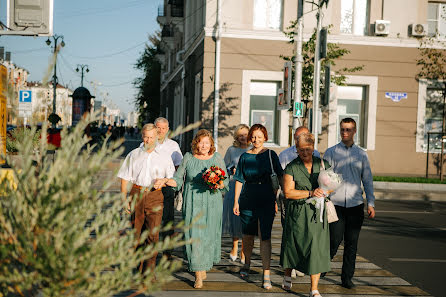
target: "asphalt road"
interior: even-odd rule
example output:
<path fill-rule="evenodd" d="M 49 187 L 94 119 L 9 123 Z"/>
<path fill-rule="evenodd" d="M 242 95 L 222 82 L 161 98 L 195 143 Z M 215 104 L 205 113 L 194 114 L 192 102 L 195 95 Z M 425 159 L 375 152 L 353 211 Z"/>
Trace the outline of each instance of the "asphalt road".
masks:
<path fill-rule="evenodd" d="M 446 297 L 446 202 L 402 201 L 393 201 L 377 200 L 376 205 L 376 219 L 366 219 L 360 237 L 358 253 L 370 261 L 404 279 L 414 285 L 437 297 Z"/>

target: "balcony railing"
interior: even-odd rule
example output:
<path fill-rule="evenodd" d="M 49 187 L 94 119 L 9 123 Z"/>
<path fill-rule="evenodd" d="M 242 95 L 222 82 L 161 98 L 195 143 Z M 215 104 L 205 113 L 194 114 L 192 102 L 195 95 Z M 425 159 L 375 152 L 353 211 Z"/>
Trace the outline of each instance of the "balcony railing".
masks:
<path fill-rule="evenodd" d="M 164 5 L 159 5 L 158 8 L 158 16 L 164 17 L 165 15 L 166 17 L 166 10 Z"/>
<path fill-rule="evenodd" d="M 184 11 L 183 6 L 177 6 L 171 5 L 171 16 L 174 17 L 182 17 L 184 16 L 184 12 L 182 11 Z"/>

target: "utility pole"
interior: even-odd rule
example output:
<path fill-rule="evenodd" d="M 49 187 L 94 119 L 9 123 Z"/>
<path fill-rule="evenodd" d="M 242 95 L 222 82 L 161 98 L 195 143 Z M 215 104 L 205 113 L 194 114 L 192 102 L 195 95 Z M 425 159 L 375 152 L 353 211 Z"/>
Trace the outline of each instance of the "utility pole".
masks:
<path fill-rule="evenodd" d="M 318 6 L 318 10 L 316 15 L 317 21 L 317 28 L 315 45 L 314 62 L 314 70 L 313 93 L 313 105 L 312 112 L 313 110 L 312 127 L 312 132 L 315 138 L 314 149 L 318 150 L 318 121 L 319 123 L 318 114 L 319 107 L 320 85 L 320 31 L 322 27 L 322 20 L 321 15 L 322 5 L 327 1 L 323 0 L 319 0 Z"/>
<path fill-rule="evenodd" d="M 88 74 L 89 70 L 88 65 L 84 64 L 78 64 L 76 69 L 76 73 L 77 72 L 81 71 L 81 87 L 83 87 L 84 71 L 85 70 Z"/>
<path fill-rule="evenodd" d="M 295 69 L 295 91 L 293 111 L 296 107 L 296 102 L 301 102 L 302 90 L 302 70 L 303 58 L 302 54 L 303 34 L 303 8 L 304 0 L 298 0 L 298 6 L 297 10 L 298 22 L 297 33 L 296 46 Z M 293 117 L 293 136 L 295 131 L 300 125 L 298 117 Z"/>
<path fill-rule="evenodd" d="M 59 49 L 58 44 L 58 40 L 61 39 L 60 47 L 64 47 L 65 46 L 64 39 L 63 41 L 64 37 L 61 35 L 54 35 L 50 37 L 52 37 L 54 42 L 53 52 L 54 58 L 54 64 L 53 85 L 53 114 L 57 115 L 56 110 L 56 99 L 57 97 L 56 90 L 58 82 L 57 73 L 56 74 L 57 66 L 57 56 Z M 52 41 L 48 38 L 46 42 L 47 45 L 50 46 Z M 54 121 L 52 124 L 52 128 L 56 128 L 56 124 Z"/>
<path fill-rule="evenodd" d="M 221 4 L 222 0 L 217 0 L 216 28 L 215 29 L 216 31 L 215 36 L 216 40 L 215 47 L 216 45 L 215 52 L 215 64 L 214 87 L 214 115 L 213 136 L 216 150 L 218 151 L 218 135 L 219 113 L 219 99 L 220 95 L 219 93 L 220 81 L 219 83 L 220 77 L 220 58 L 221 36 Z"/>

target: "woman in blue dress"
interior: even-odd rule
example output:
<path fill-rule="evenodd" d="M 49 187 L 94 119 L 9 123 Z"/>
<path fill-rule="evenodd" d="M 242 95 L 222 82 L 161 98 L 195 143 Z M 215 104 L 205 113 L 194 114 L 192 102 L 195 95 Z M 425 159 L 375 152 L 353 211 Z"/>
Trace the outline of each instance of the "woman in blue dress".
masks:
<path fill-rule="evenodd" d="M 245 264 L 240 273 L 241 277 L 247 278 L 249 273 L 252 251 L 254 243 L 254 237 L 259 234 L 263 271 L 263 286 L 266 290 L 272 288 L 270 277 L 271 245 L 271 232 L 275 214 L 277 211 L 277 206 L 275 202 L 275 194 L 272 185 L 270 176 L 273 168 L 280 180 L 282 177 L 283 171 L 276 153 L 264 147 L 264 142 L 268 140 L 268 136 L 266 128 L 260 124 L 255 124 L 250 129 L 248 135 L 248 139 L 252 144 L 252 148 L 245 153 L 241 155 L 234 178 L 235 180 L 234 214 L 240 216 L 242 224 L 243 242 L 243 251 L 245 255 Z"/>
<path fill-rule="evenodd" d="M 226 168 L 222 157 L 219 153 L 215 152 L 214 142 L 210 132 L 203 129 L 196 134 L 192 142 L 192 153 L 186 153 L 173 178 L 160 180 L 160 184 L 156 184 L 157 187 L 165 185 L 171 186 L 180 189 L 183 183 L 183 177 L 185 180 L 183 195 L 184 198 L 183 203 L 182 214 L 186 229 L 184 236 L 186 241 L 192 240 L 193 241 L 185 246 L 185 252 L 189 270 L 195 272 L 195 288 L 203 288 L 203 279 L 206 279 L 206 271 L 210 270 L 214 264 L 220 262 L 221 256 L 222 205 L 223 207 L 222 192 L 228 189 L 228 178 L 223 182 L 217 190 L 211 190 L 202 178 L 202 174 L 212 166 L 217 166 L 224 170 L 227 177 Z"/>
<path fill-rule="evenodd" d="M 234 215 L 233 210 L 234 202 L 235 180 L 231 177 L 229 184 L 229 191 L 225 194 L 223 203 L 222 232 L 225 235 L 230 235 L 232 238 L 233 245 L 231 250 L 229 256 L 232 261 L 236 261 L 238 252 L 238 242 L 241 237 L 242 239 L 242 230 L 240 218 L 239 216 Z M 233 137 L 234 137 L 233 145 L 228 148 L 224 158 L 225 164 L 229 174 L 234 175 L 240 156 L 248 150 L 247 136 L 250 128 L 245 124 L 241 124 L 236 127 Z M 243 241 L 242 243 L 242 250 L 240 254 L 240 260 L 244 265 L 245 259 L 243 252 Z"/>

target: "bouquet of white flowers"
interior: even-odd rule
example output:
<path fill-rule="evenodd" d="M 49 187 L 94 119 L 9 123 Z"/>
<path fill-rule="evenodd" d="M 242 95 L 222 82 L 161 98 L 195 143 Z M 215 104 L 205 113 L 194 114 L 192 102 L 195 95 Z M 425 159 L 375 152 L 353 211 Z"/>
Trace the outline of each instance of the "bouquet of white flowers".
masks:
<path fill-rule="evenodd" d="M 325 198 L 332 192 L 339 188 L 343 184 L 343 180 L 341 175 L 334 172 L 332 168 L 327 169 L 322 169 L 319 174 L 318 178 L 318 182 L 319 186 L 325 193 L 325 197 L 312 197 L 306 200 L 306 203 L 310 203 L 314 205 L 316 209 L 320 209 L 320 222 L 323 222 L 323 216 L 325 204 Z M 328 208 L 326 212 L 334 210 Z"/>

